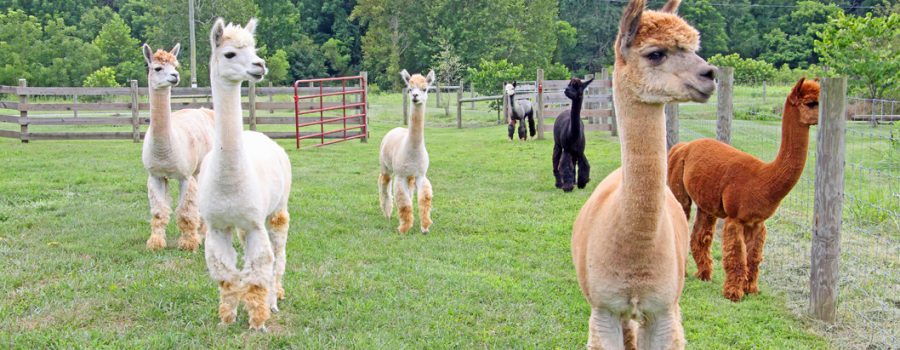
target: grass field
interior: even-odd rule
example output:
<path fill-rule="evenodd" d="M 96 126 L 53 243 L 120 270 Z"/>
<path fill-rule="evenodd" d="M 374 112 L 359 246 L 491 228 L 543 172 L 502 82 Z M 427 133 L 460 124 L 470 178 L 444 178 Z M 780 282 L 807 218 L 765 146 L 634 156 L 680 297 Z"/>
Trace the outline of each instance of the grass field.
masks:
<path fill-rule="evenodd" d="M 241 312 L 237 325 L 218 327 L 216 287 L 206 271 L 202 253 L 186 253 L 171 248 L 155 254 L 143 249 L 149 231 L 144 171 L 140 161 L 140 145 L 125 141 L 36 142 L 25 144 L 0 138 L 0 293 L 0 347 L 25 348 L 174 348 L 246 347 L 251 348 L 581 348 L 586 340 L 589 309 L 578 288 L 569 252 L 572 221 L 589 194 L 587 189 L 566 194 L 554 188 L 549 162 L 552 140 L 513 144 L 505 140 L 506 126 L 464 129 L 432 127 L 425 130 L 432 161 L 429 176 L 435 189 L 434 225 L 430 234 L 401 236 L 394 230 L 398 222 L 382 219 L 377 206 L 377 146 L 381 136 L 399 122 L 394 96 L 373 101 L 373 138 L 369 143 L 349 142 L 318 149 L 293 150 L 291 142 L 282 142 L 291 157 L 294 173 L 286 282 L 287 297 L 266 334 L 247 331 L 246 315 Z M 681 302 L 688 346 L 697 349 L 819 349 L 829 345 L 787 309 L 784 294 L 763 283 L 760 294 L 735 305 L 720 296 L 723 273 L 716 269 L 712 283 L 703 283 L 689 276 Z M 619 144 L 606 133 L 590 133 L 588 150 L 593 172 L 591 188 L 619 164 Z M 470 123 L 486 125 L 497 116 L 484 111 Z M 428 117 L 435 124 L 448 124 L 435 108 Z M 169 229 L 169 246 L 173 246 L 178 233 L 173 223 Z"/>

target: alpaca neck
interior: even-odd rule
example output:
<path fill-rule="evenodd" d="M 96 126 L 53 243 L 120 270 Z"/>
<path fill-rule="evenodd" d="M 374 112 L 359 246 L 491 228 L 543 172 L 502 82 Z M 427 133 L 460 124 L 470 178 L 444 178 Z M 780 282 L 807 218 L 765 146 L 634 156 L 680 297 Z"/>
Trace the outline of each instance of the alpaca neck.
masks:
<path fill-rule="evenodd" d="M 149 89 L 151 127 L 149 131 L 151 140 L 154 148 L 153 153 L 162 156 L 168 156 L 171 152 L 171 138 L 172 132 L 170 95 L 171 97 L 171 87 L 166 87 L 161 89 Z"/>
<path fill-rule="evenodd" d="M 240 89 L 240 83 L 227 82 L 217 79 L 215 72 L 211 74 L 212 82 L 211 86 L 212 90 L 215 119 L 215 126 L 216 143 L 214 149 L 219 151 L 225 155 L 224 161 L 229 161 L 228 154 L 237 159 L 241 154 L 243 146 L 242 138 L 243 128 Z"/>
<path fill-rule="evenodd" d="M 571 112 L 570 116 L 571 128 L 571 135 L 577 137 L 580 133 L 581 125 L 581 113 L 582 107 L 583 97 L 579 96 L 572 99 Z"/>
<path fill-rule="evenodd" d="M 769 197 L 775 200 L 779 200 L 785 197 L 798 181 L 803 172 L 807 157 L 809 133 L 809 126 L 800 124 L 800 117 L 797 108 L 786 103 L 782 119 L 782 134 L 780 147 L 776 159 L 772 162 L 766 165 L 765 173 L 770 175 L 766 177 L 767 186 L 770 190 Z"/>
<path fill-rule="evenodd" d="M 627 92 L 616 89 L 614 95 L 621 142 L 621 158 L 623 179 L 620 189 L 621 214 L 629 216 L 622 221 L 626 229 L 622 231 L 631 240 L 651 240 L 656 237 L 665 199 L 667 159 L 666 150 L 666 130 L 663 104 L 649 104 L 638 101 Z"/>
<path fill-rule="evenodd" d="M 424 120 L 426 107 L 424 102 L 420 104 L 414 104 L 413 103 L 408 136 L 408 144 L 411 146 L 418 146 L 424 144 Z"/>

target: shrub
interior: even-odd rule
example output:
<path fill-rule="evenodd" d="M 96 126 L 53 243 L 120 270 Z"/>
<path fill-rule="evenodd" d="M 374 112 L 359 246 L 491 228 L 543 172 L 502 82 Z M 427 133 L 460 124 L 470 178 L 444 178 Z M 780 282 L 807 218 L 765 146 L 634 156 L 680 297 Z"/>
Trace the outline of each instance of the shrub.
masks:
<path fill-rule="evenodd" d="M 734 78 L 736 84 L 749 85 L 759 84 L 764 81 L 771 81 L 777 72 L 776 68 L 770 63 L 760 60 L 755 60 L 751 58 L 741 58 L 737 53 L 724 56 L 719 53 L 709 58 L 708 62 L 718 67 L 732 67 L 735 69 Z"/>
<path fill-rule="evenodd" d="M 505 59 L 497 61 L 482 60 L 477 68 L 468 68 L 468 80 L 472 82 L 476 91 L 481 94 L 490 95 L 497 94 L 501 89 L 504 82 L 516 80 L 525 80 L 525 68 L 521 65 L 514 65 Z"/>

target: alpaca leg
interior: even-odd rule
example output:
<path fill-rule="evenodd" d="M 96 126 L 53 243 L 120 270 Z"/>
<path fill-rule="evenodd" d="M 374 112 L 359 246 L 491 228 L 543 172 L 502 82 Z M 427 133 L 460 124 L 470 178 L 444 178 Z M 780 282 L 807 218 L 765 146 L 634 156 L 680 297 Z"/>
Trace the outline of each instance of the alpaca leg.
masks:
<path fill-rule="evenodd" d="M 419 207 L 421 231 L 423 234 L 427 234 L 432 223 L 430 214 L 432 207 L 433 192 L 431 183 L 424 175 L 417 180 L 418 195 L 417 193 Z"/>
<path fill-rule="evenodd" d="M 536 134 L 536 129 L 534 117 L 534 111 L 532 110 L 526 114 L 528 120 L 530 135 L 533 138 Z"/>
<path fill-rule="evenodd" d="M 159 250 L 166 247 L 166 230 L 171 212 L 170 205 L 170 198 L 168 192 L 168 183 L 166 179 L 149 176 L 147 184 L 149 201 L 151 210 L 151 234 L 146 243 L 147 250 Z"/>
<path fill-rule="evenodd" d="M 270 304 L 274 298 L 274 256 L 271 243 L 262 223 L 256 228 L 247 232 L 245 236 L 245 244 L 244 267 L 241 273 L 242 283 L 248 287 L 243 296 L 243 300 L 249 316 L 250 329 L 257 330 L 265 330 L 265 323 L 271 315 L 271 309 L 274 305 Z"/>
<path fill-rule="evenodd" d="M 200 236 L 199 231 L 202 225 L 202 222 L 197 205 L 197 196 L 198 186 L 195 178 L 191 177 L 181 181 L 180 185 L 179 204 L 176 210 L 176 221 L 181 233 L 179 240 L 179 249 L 193 252 L 200 246 Z"/>
<path fill-rule="evenodd" d="M 562 179 L 562 184 L 561 188 L 566 192 L 569 192 L 573 190 L 575 186 L 575 178 L 574 159 L 569 152 L 563 151 L 560 158 L 559 169 Z"/>
<path fill-rule="evenodd" d="M 671 152 L 669 158 L 669 166 L 667 184 L 675 197 L 681 205 L 685 213 L 686 218 L 690 220 L 690 210 L 692 201 L 684 185 L 683 178 L 684 162 L 680 160 L 675 152 Z"/>
<path fill-rule="evenodd" d="M 711 279 L 712 269 L 712 260 L 710 251 L 711 247 L 717 219 L 715 216 L 702 211 L 698 208 L 690 241 L 691 252 L 697 267 L 697 272 L 695 275 L 699 280 L 708 281 Z"/>
<path fill-rule="evenodd" d="M 610 312 L 593 307 L 589 321 L 589 331 L 587 348 L 591 350 L 610 349 L 621 349 L 624 345 L 624 331 L 622 325 L 622 321 Z"/>
<path fill-rule="evenodd" d="M 560 171 L 559 166 L 562 153 L 562 147 L 555 143 L 553 150 L 552 163 L 553 168 L 553 172 L 555 179 L 555 188 L 562 188 L 562 183 Z"/>
<path fill-rule="evenodd" d="M 759 266 L 763 259 L 763 249 L 767 233 L 767 229 L 764 222 L 759 224 L 752 228 L 753 233 L 747 237 L 747 244 L 748 254 L 747 258 L 748 266 L 748 281 L 747 287 L 745 290 L 746 293 L 754 294 L 758 293 L 758 286 Z M 750 231 L 745 228 L 745 232 L 750 232 Z"/>
<path fill-rule="evenodd" d="M 577 182 L 577 187 L 582 190 L 590 180 L 590 166 L 586 156 L 582 153 L 576 158 L 577 162 L 577 171 L 578 175 Z"/>
<path fill-rule="evenodd" d="M 626 320 L 622 322 L 624 349 L 629 350 L 637 350 L 637 323 L 631 320 Z"/>
<path fill-rule="evenodd" d="M 380 206 L 383 214 L 385 218 L 390 219 L 392 214 L 393 197 L 391 188 L 392 182 L 392 178 L 389 174 L 385 173 L 381 173 L 379 177 L 379 194 Z"/>
<path fill-rule="evenodd" d="M 685 345 L 684 334 L 678 305 L 676 304 L 674 308 L 664 313 L 658 315 L 645 321 L 644 328 L 641 334 L 640 345 L 646 349 L 684 349 Z"/>
<path fill-rule="evenodd" d="M 508 127 L 508 137 L 511 142 L 512 142 L 515 129 L 515 125 L 516 123 L 515 119 L 510 118 L 510 119 Z"/>
<path fill-rule="evenodd" d="M 210 275 L 219 285 L 220 304 L 218 310 L 220 318 L 222 324 L 229 324 L 235 321 L 237 307 L 244 289 L 241 283 L 239 273 L 236 267 L 237 254 L 232 245 L 232 232 L 211 229 L 205 239 L 205 258 Z"/>
<path fill-rule="evenodd" d="M 723 266 L 726 274 L 726 278 L 723 290 L 723 295 L 727 298 L 735 302 L 740 301 L 744 294 L 744 290 L 747 283 L 747 265 L 744 226 L 735 219 L 729 218 L 725 222 L 725 226 L 723 232 L 723 243 L 722 247 L 723 259 Z"/>
<path fill-rule="evenodd" d="M 286 243 L 288 235 L 290 218 L 289 214 L 287 210 L 283 210 L 273 215 L 269 220 L 269 232 L 274 254 L 274 291 L 275 297 L 279 300 L 284 299 L 283 277 L 286 263 Z M 271 300 L 272 310 L 277 312 L 277 300 Z"/>
<path fill-rule="evenodd" d="M 398 230 L 400 233 L 404 234 L 412 227 L 413 223 L 412 203 L 411 192 L 408 180 L 400 180 L 395 185 L 395 196 L 397 203 L 400 225 L 399 223 Z"/>
<path fill-rule="evenodd" d="M 526 141 L 527 139 L 525 118 L 523 117 L 520 121 L 518 129 L 518 136 L 521 141 Z"/>

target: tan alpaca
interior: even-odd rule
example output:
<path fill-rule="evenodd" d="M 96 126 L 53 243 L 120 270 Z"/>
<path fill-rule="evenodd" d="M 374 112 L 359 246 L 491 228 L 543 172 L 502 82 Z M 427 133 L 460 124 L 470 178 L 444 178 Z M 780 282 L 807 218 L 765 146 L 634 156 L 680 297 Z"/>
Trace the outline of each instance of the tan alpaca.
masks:
<path fill-rule="evenodd" d="M 151 250 L 163 249 L 166 245 L 166 230 L 171 210 L 168 189 L 168 180 L 178 180 L 180 184 L 179 201 L 176 211 L 176 221 L 181 234 L 179 241 L 179 248 L 190 251 L 197 250 L 205 229 L 198 210 L 197 201 L 197 177 L 200 170 L 202 161 L 212 146 L 214 130 L 213 111 L 206 109 L 183 109 L 172 113 L 170 103 L 171 87 L 178 84 L 179 80 L 177 56 L 180 50 L 180 45 L 176 45 L 170 53 L 159 49 L 154 54 L 148 45 L 144 44 L 142 50 L 148 66 L 148 78 L 151 121 L 144 140 L 142 156 L 143 163 L 149 174 L 147 185 L 151 212 L 151 235 L 146 243 L 146 247 Z"/>
<path fill-rule="evenodd" d="M 699 33 L 675 14 L 681 0 L 669 0 L 661 12 L 644 10 L 646 0 L 632 0 L 624 11 L 615 48 L 614 101 L 621 135 L 622 167 L 604 178 L 582 209 L 573 226 L 572 252 L 580 287 L 592 308 L 589 324 L 588 348 L 593 349 L 682 349 L 685 345 L 678 302 L 683 288 L 687 245 L 688 224 L 680 205 L 666 186 L 666 140 L 664 104 L 677 101 L 707 101 L 714 88 L 714 69 L 695 53 L 699 45 Z"/>
<path fill-rule="evenodd" d="M 407 86 L 413 105 L 412 115 L 409 129 L 398 127 L 385 134 L 381 144 L 380 155 L 379 199 L 383 213 L 386 218 L 391 218 L 393 201 L 391 188 L 392 182 L 396 182 L 395 187 L 400 223 L 398 229 L 400 233 L 405 233 L 413 226 L 412 199 L 412 191 L 418 188 L 418 198 L 422 233 L 428 233 L 432 222 L 430 216 L 433 195 L 431 183 L 426 176 L 429 164 L 429 159 L 424 140 L 424 120 L 428 89 L 435 80 L 434 71 L 430 71 L 426 78 L 419 74 L 411 75 L 404 69 L 400 74 Z"/>

